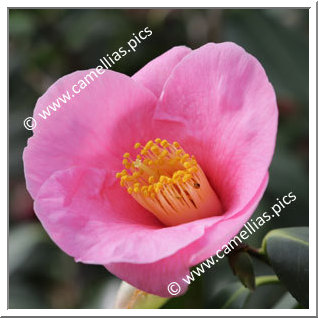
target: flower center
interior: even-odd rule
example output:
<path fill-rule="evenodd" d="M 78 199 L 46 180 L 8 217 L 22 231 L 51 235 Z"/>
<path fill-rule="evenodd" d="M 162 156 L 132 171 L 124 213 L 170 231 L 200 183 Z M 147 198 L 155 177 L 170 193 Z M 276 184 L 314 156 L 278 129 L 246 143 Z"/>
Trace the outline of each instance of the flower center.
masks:
<path fill-rule="evenodd" d="M 140 152 L 134 160 L 128 152 L 124 154 L 123 164 L 126 168 L 115 175 L 120 179 L 121 186 L 126 187 L 129 194 L 133 196 L 136 201 L 153 214 L 165 225 L 172 226 L 196 220 L 221 214 L 222 210 L 220 202 L 216 194 L 210 185 L 204 173 L 193 155 L 191 156 L 182 149 L 178 142 L 169 143 L 168 141 L 158 138 L 154 141 L 150 140 L 144 147 L 139 143 L 135 143 L 135 149 L 140 149 Z"/>

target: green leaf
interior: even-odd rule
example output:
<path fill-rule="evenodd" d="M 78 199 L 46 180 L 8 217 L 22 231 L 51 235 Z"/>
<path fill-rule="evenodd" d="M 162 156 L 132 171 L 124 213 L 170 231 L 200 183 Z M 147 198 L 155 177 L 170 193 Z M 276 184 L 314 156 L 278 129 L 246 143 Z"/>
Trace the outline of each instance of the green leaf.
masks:
<path fill-rule="evenodd" d="M 235 252 L 230 254 L 229 257 L 229 262 L 234 274 L 235 275 L 239 278 L 243 285 L 253 291 L 255 288 L 255 277 L 253 265 L 252 261 L 248 253 L 243 251 L 238 251 L 240 252 Z"/>
<path fill-rule="evenodd" d="M 216 295 L 214 295 L 210 304 L 210 308 L 218 308 L 227 309 L 231 308 L 231 309 L 235 308 L 239 309 L 244 307 L 243 306 L 250 292 L 248 288 L 244 287 L 240 282 L 235 282 L 237 283 L 233 283 L 229 284 L 218 292 Z"/>
<path fill-rule="evenodd" d="M 309 255 L 308 232 L 308 227 L 297 227 L 293 228 L 277 229 L 269 232 L 265 237 L 262 244 L 262 249 L 264 253 L 266 253 L 275 272 L 281 281 L 295 298 L 306 308 L 308 308 L 309 302 Z"/>
<path fill-rule="evenodd" d="M 298 303 L 296 299 L 289 293 L 287 293 L 289 292 L 285 293 L 273 307 L 273 309 L 292 309 L 296 307 Z"/>
<path fill-rule="evenodd" d="M 275 306 L 287 292 L 286 288 L 283 284 L 279 284 L 279 281 L 277 277 L 277 283 L 265 284 L 256 288 L 254 292 L 250 294 L 247 300 L 244 305 L 243 309 L 267 309 L 274 308 Z M 295 302 L 297 302 L 292 296 Z M 288 308 L 290 307 L 285 307 Z"/>
<path fill-rule="evenodd" d="M 251 291 L 240 283 L 232 283 L 221 289 L 218 293 L 213 296 L 211 304 L 210 303 L 211 308 L 218 308 L 227 309 L 234 308 L 239 309 L 243 308 L 248 298 L 251 294 Z M 260 276 L 255 278 L 255 284 L 256 288 L 261 286 L 266 285 L 278 284 L 279 282 L 278 278 L 274 275 L 269 275 L 267 276 Z"/>

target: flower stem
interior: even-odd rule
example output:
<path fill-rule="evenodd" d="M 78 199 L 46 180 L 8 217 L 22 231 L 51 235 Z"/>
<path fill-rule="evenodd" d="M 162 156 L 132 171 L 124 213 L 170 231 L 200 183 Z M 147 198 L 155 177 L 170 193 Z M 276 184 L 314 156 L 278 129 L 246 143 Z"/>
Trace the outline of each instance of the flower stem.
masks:
<path fill-rule="evenodd" d="M 269 266 L 271 267 L 271 265 L 267 256 L 264 252 L 262 248 L 258 249 L 256 249 L 244 243 L 240 243 L 233 251 L 234 252 L 239 252 L 243 251 L 248 253 L 251 257 L 252 256 L 265 263 Z"/>
<path fill-rule="evenodd" d="M 247 253 L 263 262 L 270 266 L 271 266 L 270 262 L 269 262 L 268 258 L 261 249 L 255 249 L 247 245 L 246 245 L 244 249 Z"/>
<path fill-rule="evenodd" d="M 275 275 L 267 275 L 265 276 L 260 276 L 256 277 L 255 282 L 255 286 L 258 287 L 263 286 L 261 285 L 275 284 L 279 284 L 280 282 L 277 276 Z"/>

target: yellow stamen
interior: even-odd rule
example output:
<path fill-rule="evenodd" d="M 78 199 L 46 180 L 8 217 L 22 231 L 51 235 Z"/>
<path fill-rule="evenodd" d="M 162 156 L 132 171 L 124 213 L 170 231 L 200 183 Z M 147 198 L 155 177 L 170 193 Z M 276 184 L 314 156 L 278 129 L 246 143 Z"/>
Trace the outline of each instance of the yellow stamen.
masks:
<path fill-rule="evenodd" d="M 127 190 L 129 194 L 132 194 L 133 190 L 131 187 L 127 187 L 129 188 Z"/>
<path fill-rule="evenodd" d="M 149 184 L 153 184 L 154 182 L 154 177 L 152 174 L 148 179 Z"/>
<path fill-rule="evenodd" d="M 207 179 L 204 173 L 194 157 L 184 152 L 179 143 L 175 141 L 171 144 L 165 139 L 156 138 L 155 141 L 150 140 L 143 146 L 137 142 L 134 146 L 135 149 L 141 148 L 134 161 L 129 152 L 124 154 L 122 164 L 130 171 L 124 170 L 116 174 L 116 178 L 120 179 L 120 185 L 126 188 L 128 193 L 132 195 L 143 207 L 155 215 L 160 221 L 166 225 L 171 226 L 221 214 L 222 210 L 220 202 L 216 194 Z"/>

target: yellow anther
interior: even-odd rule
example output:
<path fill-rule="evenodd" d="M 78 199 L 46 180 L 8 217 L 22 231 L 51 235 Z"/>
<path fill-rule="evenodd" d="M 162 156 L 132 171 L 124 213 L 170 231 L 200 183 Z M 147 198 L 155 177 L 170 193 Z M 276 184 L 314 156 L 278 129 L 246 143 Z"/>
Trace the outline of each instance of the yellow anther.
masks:
<path fill-rule="evenodd" d="M 179 170 L 173 173 L 175 174 L 172 176 L 181 176 L 185 174 L 185 172 L 181 170 Z"/>
<path fill-rule="evenodd" d="M 120 181 L 120 185 L 123 187 L 125 184 L 125 182 L 122 178 Z"/>
<path fill-rule="evenodd" d="M 162 140 L 160 144 L 161 146 L 165 148 L 169 146 L 169 144 L 167 140 Z"/>
<path fill-rule="evenodd" d="M 161 141 L 161 139 L 160 138 L 156 138 L 155 141 L 156 143 L 160 143 Z"/>
<path fill-rule="evenodd" d="M 179 154 L 180 156 L 183 151 L 182 149 L 181 149 L 179 149 L 175 151 L 175 154 L 179 156 Z"/>
<path fill-rule="evenodd" d="M 128 187 L 127 191 L 130 195 L 133 191 L 132 187 Z"/>
<path fill-rule="evenodd" d="M 192 166 L 193 165 L 197 165 L 197 161 L 195 159 L 191 159 Z"/>
<path fill-rule="evenodd" d="M 192 168 L 190 167 L 192 166 L 190 162 L 186 162 L 183 164 L 186 169 Z"/>
<path fill-rule="evenodd" d="M 155 186 L 155 192 L 157 193 L 161 192 L 160 191 L 163 187 L 162 183 L 158 182 L 160 183 L 156 183 Z"/>
<path fill-rule="evenodd" d="M 127 152 L 122 156 L 125 158 L 129 158 L 130 156 L 131 155 Z"/>
<path fill-rule="evenodd" d="M 137 193 L 139 192 L 140 188 L 140 184 L 139 183 L 135 183 L 134 186 L 134 192 Z"/>
<path fill-rule="evenodd" d="M 184 154 L 181 159 L 181 163 L 184 163 L 188 158 L 189 160 L 190 155 L 189 157 L 189 154 Z"/>
<path fill-rule="evenodd" d="M 152 160 L 148 160 L 147 163 L 148 167 L 149 166 L 153 164 L 153 161 Z"/>
<path fill-rule="evenodd" d="M 116 173 L 116 178 L 120 178 L 122 175 L 122 173 Z"/>
<path fill-rule="evenodd" d="M 140 160 L 143 158 L 139 155 L 139 154 L 135 157 Z"/>
<path fill-rule="evenodd" d="M 183 177 L 182 181 L 185 182 L 189 181 L 192 177 L 191 174 L 187 174 Z"/>
<path fill-rule="evenodd" d="M 173 182 L 172 178 L 167 178 L 166 181 L 167 184 L 172 184 Z"/>
<path fill-rule="evenodd" d="M 131 168 L 132 164 L 129 162 L 125 164 L 124 165 L 127 170 L 129 170 Z"/>
<path fill-rule="evenodd" d="M 149 184 L 153 184 L 155 180 L 154 181 L 154 176 L 150 176 L 148 179 Z"/>
<path fill-rule="evenodd" d="M 135 171 L 132 176 L 135 178 L 139 178 L 141 173 L 139 171 Z"/>
<path fill-rule="evenodd" d="M 143 155 L 147 154 L 147 150 L 145 148 L 141 150 L 140 154 Z"/>
<path fill-rule="evenodd" d="M 153 145 L 150 149 L 152 152 L 153 153 L 157 155 L 161 154 L 160 153 L 160 150 L 158 146 L 157 145 Z"/>
<path fill-rule="evenodd" d="M 159 155 L 159 158 L 163 158 L 168 155 L 168 151 L 167 150 L 163 150 Z"/>
<path fill-rule="evenodd" d="M 153 147 L 153 143 L 154 144 L 152 140 L 151 140 L 149 141 L 148 141 L 144 148 L 145 150 L 149 150 L 151 147 L 152 145 Z"/>
<path fill-rule="evenodd" d="M 127 165 L 129 163 L 127 159 L 125 159 L 127 158 L 123 159 L 122 163 L 123 165 Z"/>
<path fill-rule="evenodd" d="M 134 146 L 135 149 L 139 149 L 137 148 L 141 147 L 141 145 L 138 141 Z"/>
<path fill-rule="evenodd" d="M 180 148 L 180 146 L 178 142 L 174 141 L 173 144 L 174 147 L 176 148 Z"/>
<path fill-rule="evenodd" d="M 159 182 L 163 182 L 161 183 L 165 182 L 165 181 L 167 177 L 165 176 L 160 176 L 159 181 Z"/>
<path fill-rule="evenodd" d="M 196 173 L 198 171 L 198 167 L 195 166 L 188 169 L 189 174 L 190 173 Z"/>

